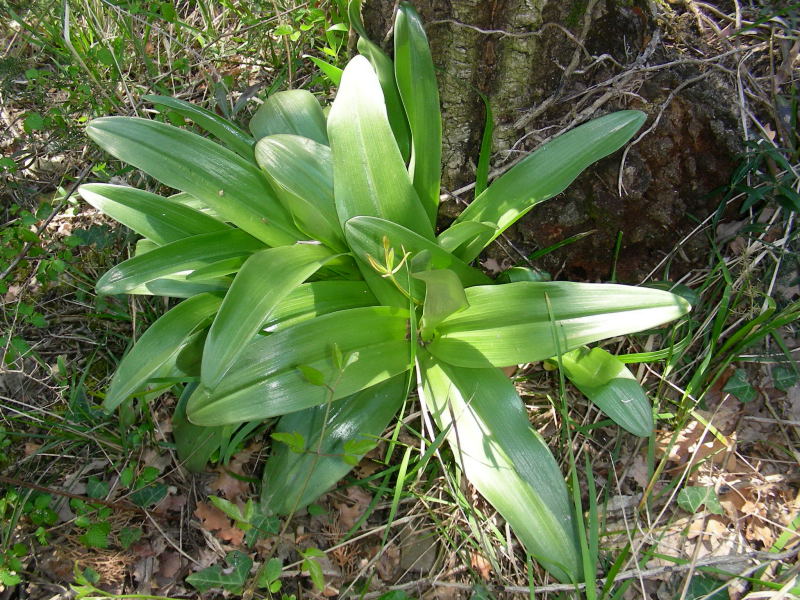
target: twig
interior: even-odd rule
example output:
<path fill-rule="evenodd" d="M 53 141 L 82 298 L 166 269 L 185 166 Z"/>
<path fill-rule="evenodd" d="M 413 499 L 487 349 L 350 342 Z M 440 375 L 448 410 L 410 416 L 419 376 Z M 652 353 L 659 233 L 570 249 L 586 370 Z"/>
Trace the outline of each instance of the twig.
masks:
<path fill-rule="evenodd" d="M 676 565 L 667 565 L 644 570 L 633 569 L 617 574 L 614 578 L 614 582 L 640 578 L 647 579 L 663 575 L 683 572 L 688 570 L 736 562 L 743 562 L 755 559 L 770 562 L 782 561 L 796 556 L 800 550 L 799 546 L 789 550 L 779 553 L 755 551 L 739 555 L 706 557 L 691 563 Z M 531 594 L 542 592 L 555 592 L 578 591 L 586 589 L 586 583 L 576 584 L 556 584 L 537 586 L 491 586 L 489 591 L 496 592 Z M 428 578 L 393 586 L 389 586 L 388 591 L 412 589 L 421 586 L 439 587 L 463 590 L 471 590 L 475 587 L 468 583 L 436 581 Z M 364 595 L 365 600 L 378 597 L 388 590 L 375 592 Z M 596 585 L 600 586 L 606 583 L 605 578 L 596 580 Z"/>
<path fill-rule="evenodd" d="M 16 487 L 22 487 L 48 494 L 52 494 L 72 499 L 80 500 L 89 504 L 101 504 L 105 506 L 119 510 L 132 510 L 148 515 L 147 511 L 136 505 L 125 501 L 109 501 L 71 493 L 65 491 L 47 487 L 17 479 L 0 475 L 0 483 L 4 483 Z"/>

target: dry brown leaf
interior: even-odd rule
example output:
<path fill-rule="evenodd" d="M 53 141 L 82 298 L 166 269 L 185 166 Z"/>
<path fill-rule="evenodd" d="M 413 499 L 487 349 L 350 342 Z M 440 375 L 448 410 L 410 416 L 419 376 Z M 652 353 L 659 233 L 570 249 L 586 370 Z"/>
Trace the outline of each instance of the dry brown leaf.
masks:
<path fill-rule="evenodd" d="M 390 544 L 384 549 L 375 566 L 378 576 L 385 582 L 393 582 L 399 566 L 400 556 L 400 550 L 395 544 Z M 380 546 L 376 546 L 370 550 L 370 555 L 373 556 L 380 550 Z"/>
<path fill-rule="evenodd" d="M 168 512 L 180 513 L 183 508 L 185 507 L 188 501 L 186 495 L 182 494 L 174 494 L 170 488 L 170 493 L 160 502 L 153 508 L 153 512 L 160 514 L 164 514 Z"/>
<path fill-rule="evenodd" d="M 634 482 L 638 484 L 641 489 L 646 489 L 649 483 L 649 471 L 646 458 L 643 454 L 639 454 L 634 457 L 631 465 L 627 470 L 626 475 L 634 480 Z"/>
<path fill-rule="evenodd" d="M 201 525 L 204 529 L 213 533 L 220 539 L 234 545 L 239 545 L 243 542 L 244 536 L 244 532 L 240 529 L 234 526 L 230 519 L 220 510 L 216 507 L 210 504 L 203 502 L 198 502 L 194 515 L 200 519 Z"/>
<path fill-rule="evenodd" d="M 170 550 L 163 553 L 159 557 L 159 567 L 157 575 L 164 580 L 175 581 L 182 565 L 180 555 L 175 551 Z"/>
<path fill-rule="evenodd" d="M 209 486 L 212 491 L 221 493 L 227 499 L 231 501 L 237 501 L 248 495 L 249 489 L 249 482 L 239 479 L 223 468 L 217 469 L 218 475 L 210 482 Z"/>
<path fill-rule="evenodd" d="M 473 569 L 475 569 L 484 580 L 487 581 L 491 578 L 492 568 L 490 562 L 482 555 L 476 552 L 472 552 L 470 555 L 470 563 Z"/>
<path fill-rule="evenodd" d="M 359 486 L 352 486 L 346 489 L 347 500 L 340 503 L 334 503 L 334 507 L 338 510 L 338 521 L 341 528 L 346 531 L 352 528 L 358 520 L 364 513 L 373 498 Z"/>

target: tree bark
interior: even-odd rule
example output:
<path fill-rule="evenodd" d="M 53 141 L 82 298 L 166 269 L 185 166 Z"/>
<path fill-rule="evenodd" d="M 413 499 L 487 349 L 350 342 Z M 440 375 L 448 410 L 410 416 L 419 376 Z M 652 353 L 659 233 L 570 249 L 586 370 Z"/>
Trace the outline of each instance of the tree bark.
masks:
<path fill-rule="evenodd" d="M 608 279 L 614 270 L 618 279 L 633 282 L 647 274 L 702 219 L 714 210 L 719 200 L 708 195 L 727 182 L 740 149 L 736 97 L 730 78 L 712 70 L 701 70 L 688 61 L 669 68 L 651 68 L 677 58 L 664 44 L 661 16 L 644 0 L 416 0 L 414 4 L 424 21 L 438 72 L 443 120 L 443 192 L 450 194 L 442 206 L 443 219 L 454 218 L 472 198 L 472 191 L 462 189 L 473 182 L 485 117 L 481 93 L 489 100 L 494 116 L 492 171 L 497 174 L 548 139 L 592 117 L 627 108 L 641 109 L 650 115 L 642 131 L 655 127 L 623 154 L 622 150 L 588 170 L 564 194 L 539 206 L 509 231 L 505 242 L 491 256 L 504 267 L 525 262 L 525 255 L 579 233 L 594 230 L 594 234 L 542 258 L 535 264 L 559 275 L 588 280 Z M 387 42 L 395 1 L 368 0 L 364 8 L 364 21 L 375 39 Z M 673 266 L 670 276 L 696 267 L 702 239 L 688 240 L 683 254 Z"/>

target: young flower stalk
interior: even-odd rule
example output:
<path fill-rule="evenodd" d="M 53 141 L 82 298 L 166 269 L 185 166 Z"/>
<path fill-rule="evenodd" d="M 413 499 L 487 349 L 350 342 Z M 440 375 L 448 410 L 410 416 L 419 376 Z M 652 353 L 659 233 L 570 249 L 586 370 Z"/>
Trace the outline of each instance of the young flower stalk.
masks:
<path fill-rule="evenodd" d="M 589 164 L 620 149 L 642 125 L 646 115 L 628 109 L 585 123 L 538 149 L 488 186 L 446 231 L 436 232 L 441 156 L 441 119 L 432 59 L 421 21 L 409 3 L 401 3 L 395 26 L 393 60 L 365 37 L 356 0 L 349 11 L 353 27 L 360 34 L 359 51 L 344 70 L 337 96 L 327 116 L 314 96 L 302 90 L 275 93 L 255 112 L 248 132 L 225 119 L 180 100 L 151 95 L 147 100 L 188 117 L 217 141 L 156 120 L 122 117 L 95 119 L 86 133 L 106 151 L 142 170 L 178 193 L 167 197 L 118 185 L 88 184 L 80 189 L 85 200 L 143 236 L 134 256 L 111 269 L 97 284 L 99 294 L 156 294 L 181 300 L 146 331 L 120 363 L 104 401 L 107 411 L 146 395 L 153 381 L 174 381 L 180 397 L 174 428 L 179 453 L 188 466 L 201 470 L 209 458 L 266 419 L 278 417 L 274 439 L 305 440 L 304 452 L 275 441 L 264 471 L 261 508 L 281 516 L 309 503 L 336 484 L 381 435 L 405 401 L 410 383 L 415 383 L 423 406 L 453 448 L 458 468 L 508 522 L 527 551 L 560 581 L 573 582 L 584 577 L 578 535 L 563 474 L 542 438 L 530 427 L 524 404 L 501 368 L 556 357 L 568 378 L 614 420 L 637 435 L 649 435 L 654 425 L 646 396 L 625 366 L 604 350 L 584 348 L 598 340 L 661 326 L 688 313 L 688 302 L 666 291 L 622 285 L 527 281 L 500 284 L 472 265 L 482 250 L 533 207 L 561 192 Z"/>

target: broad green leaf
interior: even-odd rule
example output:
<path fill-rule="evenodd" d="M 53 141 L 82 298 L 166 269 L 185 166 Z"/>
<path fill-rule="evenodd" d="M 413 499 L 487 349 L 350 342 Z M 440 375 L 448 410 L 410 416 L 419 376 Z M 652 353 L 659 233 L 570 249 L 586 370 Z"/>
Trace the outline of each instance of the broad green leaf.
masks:
<path fill-rule="evenodd" d="M 737 368 L 733 373 L 723 388 L 723 392 L 729 393 L 736 397 L 740 402 L 750 402 L 757 398 L 758 394 L 749 381 L 747 371 L 742 368 Z"/>
<path fill-rule="evenodd" d="M 644 122 L 646 115 L 639 111 L 628 110 L 613 113 L 590 121 L 552 140 L 528 156 L 493 183 L 456 219 L 455 224 L 471 221 L 492 223 L 496 229 L 487 244 L 537 204 L 560 193 L 590 164 L 616 151 L 632 137 Z M 478 254 L 474 252 L 460 255 L 466 261 L 472 261 Z"/>
<path fill-rule="evenodd" d="M 219 449 L 223 438 L 230 426 L 212 427 L 200 427 L 189 422 L 186 417 L 186 405 L 189 397 L 196 387 L 196 383 L 187 385 L 178 402 L 172 417 L 173 435 L 176 445 L 177 455 L 183 466 L 191 472 L 202 472 L 211 456 Z"/>
<path fill-rule="evenodd" d="M 220 277 L 197 279 L 190 279 L 189 275 L 179 274 L 162 278 L 151 280 L 129 289 L 125 293 L 133 295 L 150 295 L 177 298 L 189 298 L 205 292 L 225 292 L 230 286 L 232 279 Z"/>
<path fill-rule="evenodd" d="M 204 202 L 185 192 L 180 192 L 167 197 L 169 201 L 184 205 L 219 221 L 225 221 L 225 218 L 214 209 Z"/>
<path fill-rule="evenodd" d="M 80 195 L 91 205 L 149 240 L 161 245 L 194 235 L 227 230 L 229 226 L 204 214 L 155 194 L 134 188 L 125 186 L 95 183 L 82 185 L 79 189 Z"/>
<path fill-rule="evenodd" d="M 252 117 L 249 126 L 251 131 L 257 140 L 269 135 L 282 134 L 294 134 L 311 139 L 321 144 L 328 145 L 325 116 L 317 99 L 307 90 L 296 89 L 278 92 L 270 96 L 259 108 Z"/>
<path fill-rule="evenodd" d="M 591 284 L 564 282 L 518 282 L 503 285 L 471 287 L 465 290 L 470 307 L 447 318 L 439 326 L 436 339 L 427 346 L 430 352 L 443 362 L 466 367 L 506 366 L 542 360 L 599 340 L 655 327 L 686 314 L 691 308 L 685 300 L 668 292 L 646 288 L 608 284 Z"/>
<path fill-rule="evenodd" d="M 282 515 L 307 506 L 343 478 L 353 467 L 353 461 L 346 461 L 347 445 L 354 440 L 377 441 L 406 398 L 406 376 L 398 376 L 328 405 L 324 404 L 286 415 L 279 420 L 275 431 L 300 434 L 305 441 L 306 451 L 300 454 L 293 452 L 285 445 L 276 445 L 264 468 L 262 506 L 274 514 Z"/>
<path fill-rule="evenodd" d="M 410 368 L 410 347 L 407 337 L 410 323 L 407 311 L 386 307 L 366 307 L 341 311 L 300 322 L 268 336 L 260 336 L 249 343 L 236 363 L 213 392 L 201 386 L 190 399 L 187 409 L 188 418 L 195 424 L 211 426 L 261 419 L 285 414 L 321 404 L 329 398 L 329 389 L 310 384 L 297 367 L 304 365 L 322 372 L 334 399 L 339 399 L 386 380 Z M 354 359 L 342 372 L 336 367 L 333 349 L 336 345 L 344 355 L 351 355 Z"/>
<path fill-rule="evenodd" d="M 87 127 L 87 134 L 107 152 L 147 173 L 164 184 L 190 194 L 242 229 L 271 246 L 290 244 L 303 237 L 293 224 L 290 217 L 280 204 L 257 166 L 210 140 L 185 130 L 152 120 L 127 117 L 105 117 L 91 121 Z"/>
<path fill-rule="evenodd" d="M 431 222 L 435 227 L 440 191 L 442 128 L 437 80 L 426 34 L 419 16 L 409 3 L 401 2 L 396 18 L 394 33 L 394 56 L 396 81 L 410 126 L 412 147 L 409 169 L 414 186 Z"/>
<path fill-rule="evenodd" d="M 620 360 L 601 348 L 580 348 L 564 354 L 558 360 L 566 376 L 581 392 L 616 423 L 633 434 L 645 437 L 650 435 L 653 430 L 652 408 L 643 389 L 634 376 Z"/>
<path fill-rule="evenodd" d="M 156 95 L 144 95 L 143 99 L 154 104 L 162 105 L 193 121 L 196 125 L 214 136 L 222 142 L 229 148 L 247 160 L 252 160 L 254 139 L 230 121 L 212 112 L 191 103 L 173 97 Z"/>
<path fill-rule="evenodd" d="M 312 61 L 329 80 L 333 85 L 338 86 L 340 83 L 343 70 L 340 68 L 334 65 L 316 57 L 304 55 L 304 58 L 307 58 Z"/>
<path fill-rule="evenodd" d="M 231 229 L 225 231 L 194 236 L 164 245 L 158 248 L 120 263 L 104 274 L 96 284 L 96 289 L 99 294 L 116 294 L 127 293 L 149 282 L 172 275 L 184 274 L 228 258 L 248 255 L 265 247 L 262 243 L 240 230 Z"/>
<path fill-rule="evenodd" d="M 345 233 L 349 245 L 359 258 L 365 261 L 369 255 L 381 263 L 384 257 L 384 238 L 388 239 L 389 248 L 393 248 L 399 261 L 404 252 L 410 252 L 412 256 L 425 253 L 429 260 L 429 269 L 448 269 L 456 273 L 464 286 L 471 286 L 491 283 L 490 279 L 480 271 L 471 267 L 433 242 L 397 224 L 377 217 L 353 217 L 345 224 Z"/>
<path fill-rule="evenodd" d="M 441 247 L 459 257 L 476 257 L 480 252 L 494 238 L 495 228 L 491 223 L 484 223 L 473 221 L 465 221 L 460 223 L 454 223 L 437 237 L 437 241 Z"/>
<path fill-rule="evenodd" d="M 226 553 L 225 561 L 229 566 L 224 569 L 219 565 L 214 565 L 188 575 L 185 580 L 201 593 L 206 592 L 214 588 L 219 588 L 234 594 L 240 594 L 248 578 L 253 561 L 246 553 L 237 550 Z"/>
<path fill-rule="evenodd" d="M 497 369 L 467 369 L 439 363 L 425 352 L 418 352 L 418 361 L 421 381 L 419 393 L 439 429 L 448 430 L 447 437 L 459 464 L 469 480 L 508 522 L 529 553 L 561 581 L 575 581 L 579 572 L 579 552 L 566 486 L 557 464 L 543 440 L 530 426 L 524 406 L 509 379 Z"/>
<path fill-rule="evenodd" d="M 192 334 L 206 326 L 221 304 L 221 297 L 210 294 L 201 294 L 185 300 L 163 315 L 150 326 L 122 360 L 113 377 L 104 402 L 104 408 L 110 412 L 132 394 L 141 390 L 150 377 L 171 360 L 173 361 L 191 339 Z"/>
<path fill-rule="evenodd" d="M 334 256 L 329 250 L 323 247 L 305 244 L 266 249 L 251 255 L 238 272 L 212 324 L 205 345 L 200 379 L 206 388 L 213 390 L 236 361 L 250 340 L 256 335 L 275 308 L 292 290 L 301 284 Z"/>
<path fill-rule="evenodd" d="M 298 228 L 308 235 L 338 250 L 344 250 L 344 238 L 338 218 L 334 199 L 333 172 L 330 148 L 307 138 L 293 135 L 283 134 L 262 138 L 256 146 L 256 159 L 286 208 L 293 217 Z"/>
<path fill-rule="evenodd" d="M 142 255 L 159 247 L 159 245 L 151 240 L 144 238 L 140 238 L 142 239 L 137 240 L 134 251 L 134 256 Z"/>
<path fill-rule="evenodd" d="M 369 39 L 360 14 L 362 0 L 351 0 L 348 9 L 348 14 L 351 25 L 360 37 L 357 44 L 358 51 L 370 61 L 376 73 L 384 95 L 388 119 L 399 150 L 405 163 L 409 159 L 411 148 L 409 125 L 397 85 L 393 62 L 379 47 Z"/>
<path fill-rule="evenodd" d="M 455 273 L 448 269 L 439 269 L 413 273 L 414 277 L 425 282 L 426 287 L 425 300 L 423 306 L 423 314 L 420 335 L 424 343 L 432 340 L 435 328 L 447 317 L 467 307 L 468 303 L 463 286 Z"/>
<path fill-rule="evenodd" d="M 224 259 L 217 261 L 197 269 L 186 275 L 186 281 L 206 280 L 236 273 L 246 261 L 248 256 L 244 255 Z"/>
<path fill-rule="evenodd" d="M 314 318 L 326 314 L 351 308 L 373 306 L 377 304 L 377 300 L 363 281 L 318 281 L 300 285 L 296 288 L 278 304 L 266 320 L 264 324 L 265 331 L 274 332 L 302 321 Z"/>
<path fill-rule="evenodd" d="M 696 486 L 686 486 L 678 493 L 677 500 L 678 505 L 684 510 L 693 514 L 698 512 L 703 505 L 707 511 L 713 514 L 722 515 L 724 512 L 714 487 Z"/>
<path fill-rule="evenodd" d="M 433 228 L 412 184 L 387 120 L 382 91 L 373 69 L 365 58 L 357 56 L 345 68 L 341 85 L 328 117 L 328 132 L 332 150 L 336 207 L 341 224 L 355 216 L 371 216 L 383 218 L 405 227 L 428 239 L 433 239 Z"/>

